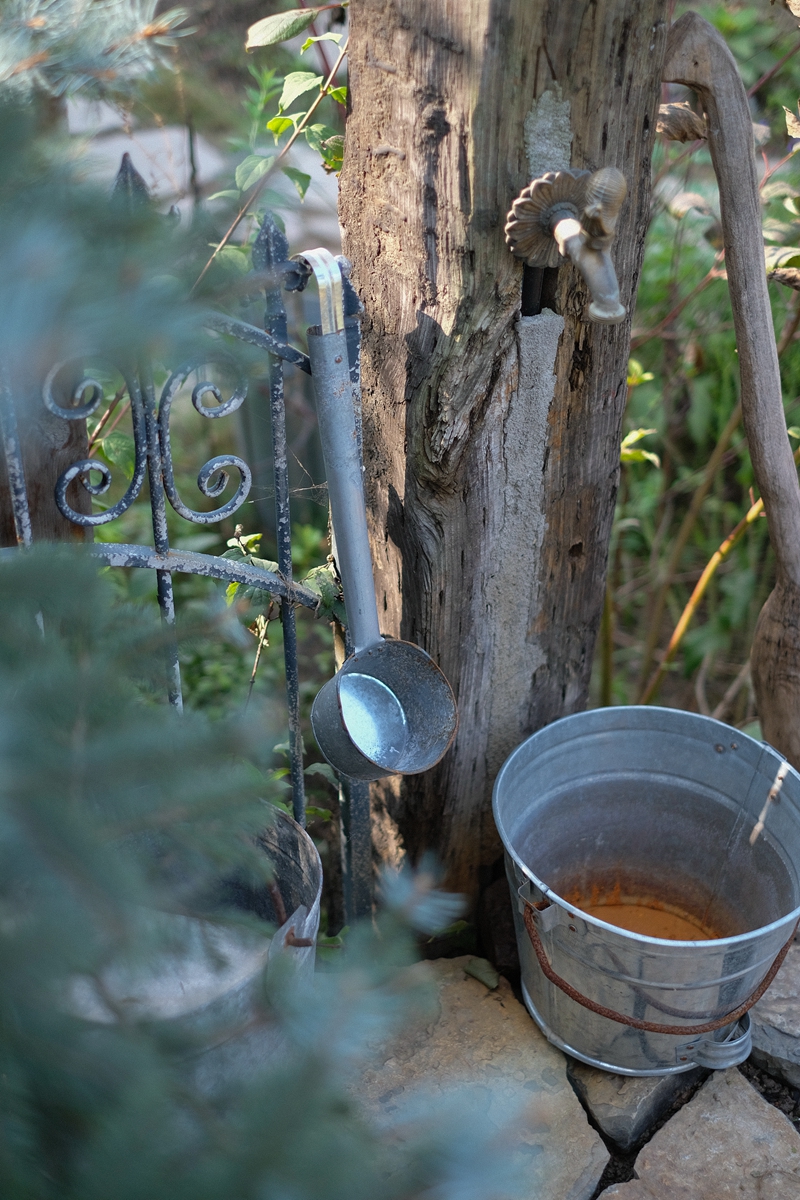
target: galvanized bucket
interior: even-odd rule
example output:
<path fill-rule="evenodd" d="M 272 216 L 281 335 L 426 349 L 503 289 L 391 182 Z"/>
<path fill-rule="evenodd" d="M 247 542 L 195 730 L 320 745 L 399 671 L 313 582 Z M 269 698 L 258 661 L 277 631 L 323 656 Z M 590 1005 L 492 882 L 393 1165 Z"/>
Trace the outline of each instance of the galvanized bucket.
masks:
<path fill-rule="evenodd" d="M 284 1054 L 284 1038 L 278 1027 L 267 1017 L 262 998 L 265 976 L 279 961 L 302 981 L 313 977 L 322 888 L 322 866 L 317 849 L 305 829 L 280 810 L 258 840 L 274 867 L 273 889 L 247 887 L 235 882 L 224 884 L 220 895 L 225 905 L 247 911 L 276 929 L 272 936 L 234 926 L 226 928 L 200 918 L 169 913 L 152 914 L 166 933 L 174 936 L 178 948 L 171 954 L 165 952 L 133 969 L 111 966 L 103 977 L 104 991 L 99 993 L 93 980 L 81 978 L 72 981 L 69 991 L 69 1008 L 96 1028 L 117 1022 L 120 1009 L 131 1019 L 151 1024 L 171 1047 L 190 1084 L 200 1092 L 213 1095 L 248 1078 Z"/>
<path fill-rule="evenodd" d="M 523 742 L 505 762 L 494 787 L 493 814 L 505 848 L 527 1008 L 549 1040 L 574 1057 L 602 1069 L 629 1075 L 657 1075 L 686 1071 L 697 1065 L 722 1069 L 743 1061 L 751 1051 L 748 1008 L 775 972 L 800 917 L 800 776 L 790 768 L 778 800 L 770 806 L 765 828 L 752 847 L 749 839 L 783 759 L 772 748 L 710 718 L 675 710 L 635 706 L 598 709 L 559 720 Z M 591 896 L 642 897 L 669 912 L 687 913 L 719 936 L 697 941 L 673 941 L 632 932 L 581 911 L 576 900 Z"/>

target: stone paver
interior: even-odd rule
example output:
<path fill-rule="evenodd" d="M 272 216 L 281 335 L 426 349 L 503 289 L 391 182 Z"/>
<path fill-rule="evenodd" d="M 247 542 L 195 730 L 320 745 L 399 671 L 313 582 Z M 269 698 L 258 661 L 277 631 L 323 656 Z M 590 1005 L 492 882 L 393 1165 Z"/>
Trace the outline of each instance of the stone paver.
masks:
<path fill-rule="evenodd" d="M 638 1155 L 635 1165 L 636 1181 L 611 1187 L 602 1194 L 602 1200 L 800 1200 L 800 1137 L 786 1117 L 762 1098 L 735 1067 L 723 1072 L 715 1072 L 700 1089 L 694 1098 L 660 1129 Z"/>
<path fill-rule="evenodd" d="M 442 1106 L 455 1097 L 479 1112 L 487 1129 L 499 1131 L 523 1183 L 501 1194 L 511 1200 L 589 1200 L 610 1157 L 600 1137 L 592 1128 L 567 1078 L 565 1057 L 545 1040 L 503 977 L 495 991 L 464 973 L 471 956 L 419 964 L 419 969 L 437 985 L 438 1014 L 409 1028 L 392 1043 L 374 1049 L 370 1063 L 353 1090 L 373 1118 L 391 1120 L 424 1097 Z"/>
<path fill-rule="evenodd" d="M 800 943 L 794 941 L 777 976 L 764 996 L 751 1011 L 753 1044 L 753 1061 L 771 1073 L 779 1076 L 792 1087 L 800 1088 Z"/>
<path fill-rule="evenodd" d="M 569 1060 L 568 1075 L 584 1105 L 604 1134 L 622 1151 L 630 1150 L 677 1104 L 686 1097 L 706 1072 L 699 1068 L 686 1073 L 656 1077 L 633 1077 L 614 1074 L 596 1069 L 576 1060 Z"/>

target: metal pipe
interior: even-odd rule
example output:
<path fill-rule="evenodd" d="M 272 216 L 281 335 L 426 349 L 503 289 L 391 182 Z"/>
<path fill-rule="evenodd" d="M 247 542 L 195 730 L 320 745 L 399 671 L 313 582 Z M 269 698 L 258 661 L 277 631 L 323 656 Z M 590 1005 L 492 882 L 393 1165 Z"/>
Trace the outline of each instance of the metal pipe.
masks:
<path fill-rule="evenodd" d="M 318 419 L 328 486 L 333 525 L 336 533 L 337 563 L 342 580 L 349 627 L 356 652 L 381 640 L 367 527 L 367 516 L 355 418 L 352 403 L 342 404 L 342 396 L 352 391 L 348 361 L 347 340 L 344 329 L 325 334 L 315 328 L 308 331 L 308 343 L 317 400 Z"/>
<path fill-rule="evenodd" d="M 619 287 L 614 266 L 608 251 L 595 249 L 588 244 L 587 234 L 576 219 L 570 217 L 557 221 L 553 229 L 553 235 L 563 256 L 569 257 L 581 273 L 592 296 L 587 312 L 588 318 L 597 323 L 617 324 L 623 321 L 627 311 L 620 301 Z"/>

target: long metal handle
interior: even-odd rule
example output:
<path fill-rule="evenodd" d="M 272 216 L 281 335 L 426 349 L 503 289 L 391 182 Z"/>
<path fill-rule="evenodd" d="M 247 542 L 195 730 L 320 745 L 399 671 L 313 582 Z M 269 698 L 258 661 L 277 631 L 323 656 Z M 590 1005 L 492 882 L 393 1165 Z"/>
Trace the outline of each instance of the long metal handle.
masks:
<path fill-rule="evenodd" d="M 335 259 L 324 249 L 302 254 L 313 270 L 320 290 L 323 331 L 308 330 L 308 342 L 320 434 L 327 478 L 338 565 L 342 580 L 349 627 L 354 649 L 358 651 L 379 641 L 380 633 L 368 534 L 361 459 L 358 442 L 342 303 L 341 275 Z"/>

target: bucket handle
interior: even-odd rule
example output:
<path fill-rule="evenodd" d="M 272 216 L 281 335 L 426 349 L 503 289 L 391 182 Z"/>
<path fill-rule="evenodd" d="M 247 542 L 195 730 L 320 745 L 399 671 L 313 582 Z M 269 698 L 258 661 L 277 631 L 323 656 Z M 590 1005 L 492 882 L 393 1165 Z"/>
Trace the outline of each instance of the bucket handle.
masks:
<path fill-rule="evenodd" d="M 533 902 L 524 898 L 523 918 L 535 955 L 545 977 L 569 997 L 583 1007 L 612 1021 L 644 1031 L 659 1034 L 693 1036 L 713 1031 L 740 1019 L 762 996 L 773 981 L 787 954 L 800 922 L 796 923 L 791 935 L 779 952 L 766 976 L 747 1000 L 736 1009 L 720 1018 L 693 1026 L 675 1026 L 649 1022 L 619 1013 L 592 1000 L 576 989 L 554 971 L 546 955 L 533 915 L 533 910 L 540 911 Z M 650 1005 L 677 1016 L 681 1015 L 678 1010 L 667 1009 L 643 993 L 636 985 L 631 985 Z M 549 902 L 543 902 L 549 907 Z"/>

